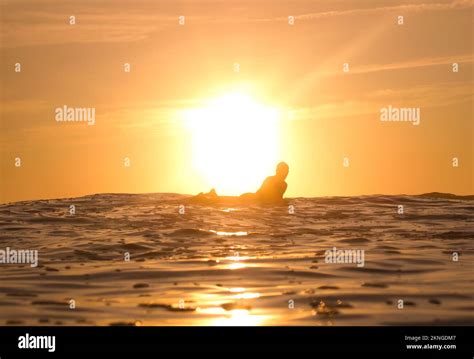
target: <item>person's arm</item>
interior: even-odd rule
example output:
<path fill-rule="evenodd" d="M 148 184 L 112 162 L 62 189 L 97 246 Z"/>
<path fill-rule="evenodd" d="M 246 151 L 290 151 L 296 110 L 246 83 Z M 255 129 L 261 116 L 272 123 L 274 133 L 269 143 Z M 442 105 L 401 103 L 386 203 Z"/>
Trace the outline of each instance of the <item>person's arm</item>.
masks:
<path fill-rule="evenodd" d="M 288 186 L 286 182 L 283 182 L 282 189 L 281 197 L 283 198 L 284 193 L 285 193 Z"/>
<path fill-rule="evenodd" d="M 269 182 L 271 181 L 271 177 L 267 177 L 263 182 L 261 186 L 257 191 L 257 192 L 255 193 L 260 194 L 265 191 L 265 190 L 268 186 Z"/>

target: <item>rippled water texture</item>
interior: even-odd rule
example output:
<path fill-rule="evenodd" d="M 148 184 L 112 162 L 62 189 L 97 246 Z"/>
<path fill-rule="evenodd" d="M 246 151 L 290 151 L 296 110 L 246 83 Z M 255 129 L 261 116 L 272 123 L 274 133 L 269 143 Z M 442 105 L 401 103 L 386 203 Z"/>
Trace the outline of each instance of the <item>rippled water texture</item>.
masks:
<path fill-rule="evenodd" d="M 172 194 L 131 195 L 104 194 L 71 199 L 22 202 L 0 206 L 0 249 L 38 249 L 40 266 L 0 264 L 0 324 L 57 325 L 323 325 L 474 324 L 473 278 L 474 201 L 459 199 L 441 199 L 413 196 L 375 196 L 290 199 L 295 211 L 290 215 L 288 207 L 220 207 L 185 205 L 183 214 L 179 214 L 180 204 L 185 204 L 187 197 Z M 365 250 L 364 267 L 349 263 L 325 263 L 325 251 L 333 248 Z M 398 205 L 404 205 L 404 215 L 397 214 Z M 73 204 L 77 213 L 71 216 L 68 207 Z M 453 252 L 459 253 L 459 261 L 454 260 Z M 128 251 L 131 260 L 124 260 Z M 399 309 L 400 298 L 405 305 Z"/>

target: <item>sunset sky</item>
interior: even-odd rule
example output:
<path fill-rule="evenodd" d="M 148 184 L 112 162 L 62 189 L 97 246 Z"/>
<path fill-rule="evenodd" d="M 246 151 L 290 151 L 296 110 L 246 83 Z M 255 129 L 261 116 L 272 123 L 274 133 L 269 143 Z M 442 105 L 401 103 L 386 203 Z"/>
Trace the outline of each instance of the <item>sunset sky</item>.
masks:
<path fill-rule="evenodd" d="M 0 1 L 1 6 L 1 49 L 0 202 L 79 196 L 88 194 L 120 192 L 133 193 L 170 192 L 191 194 L 215 188 L 222 195 L 256 190 L 265 176 L 273 174 L 276 163 L 282 159 L 290 165 L 287 197 L 377 194 L 415 194 L 434 191 L 473 195 L 474 130 L 473 119 L 473 1 L 374 1 L 370 0 L 256 1 L 227 0 L 193 1 L 111 1 Z M 55 121 L 55 108 L 64 106 L 96 108 L 95 124 Z M 380 121 L 380 110 L 387 106 L 420 108 L 420 124 Z M 453 167 L 453 157 L 459 158 L 459 167 Z M 21 72 L 15 72 L 15 63 L 21 63 Z M 130 63 L 130 72 L 124 72 L 124 63 Z M 349 63 L 349 72 L 343 72 L 343 63 Z M 453 72 L 453 63 L 459 63 L 459 72 Z M 15 158 L 21 158 L 21 166 L 15 167 Z M 343 166 L 344 157 L 349 159 L 349 167 Z M 75 16 L 76 24 L 70 25 L 70 16 Z M 294 25 L 289 24 L 289 16 L 294 16 Z M 403 16 L 403 25 L 398 24 L 398 16 Z M 123 165 L 128 157 L 130 166 Z"/>

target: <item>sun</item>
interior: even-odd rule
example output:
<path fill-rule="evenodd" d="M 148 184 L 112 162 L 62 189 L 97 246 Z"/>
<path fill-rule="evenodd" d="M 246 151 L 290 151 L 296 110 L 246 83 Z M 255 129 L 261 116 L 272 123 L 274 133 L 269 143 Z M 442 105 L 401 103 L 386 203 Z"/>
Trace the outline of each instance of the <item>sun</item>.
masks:
<path fill-rule="evenodd" d="M 215 188 L 219 194 L 230 195 L 237 195 L 244 192 L 256 191 L 265 177 L 272 174 L 279 159 L 279 128 L 280 112 L 277 108 L 260 104 L 248 95 L 243 93 L 230 93 L 211 100 L 202 108 L 192 109 L 185 112 L 185 120 L 187 128 L 191 131 L 193 164 L 209 186 Z"/>

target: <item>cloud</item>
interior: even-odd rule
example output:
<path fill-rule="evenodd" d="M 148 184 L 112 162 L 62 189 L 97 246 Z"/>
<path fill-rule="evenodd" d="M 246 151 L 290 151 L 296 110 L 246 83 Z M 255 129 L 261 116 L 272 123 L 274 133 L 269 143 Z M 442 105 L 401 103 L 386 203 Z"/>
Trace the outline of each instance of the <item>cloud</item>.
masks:
<path fill-rule="evenodd" d="M 473 101 L 472 84 L 468 83 L 441 83 L 437 84 L 408 88 L 404 87 L 395 89 L 391 88 L 376 90 L 366 94 L 355 94 L 351 97 L 337 98 L 336 95 L 323 103 L 313 106 L 308 106 L 292 109 L 292 120 L 320 120 L 338 118 L 350 118 L 362 116 L 371 116 L 379 111 L 381 106 L 401 104 L 405 105 L 408 104 L 415 107 L 420 107 L 424 109 L 439 107 L 452 106 L 461 103 L 470 103 Z"/>
<path fill-rule="evenodd" d="M 139 41 L 149 38 L 153 33 L 161 31 L 171 26 L 178 26 L 178 17 L 185 14 L 187 23 L 201 24 L 231 24 L 288 21 L 288 15 L 269 18 L 261 18 L 257 14 L 262 12 L 258 8 L 259 3 L 255 2 L 255 7 L 244 1 L 231 2 L 229 6 L 242 3 L 244 10 L 230 16 L 226 13 L 220 13 L 223 3 L 219 1 L 206 2 L 201 7 L 192 2 L 177 3 L 170 7 L 166 2 L 134 1 L 83 1 L 79 6 L 72 2 L 44 1 L 40 3 L 29 1 L 14 0 L 2 3 L 2 23 L 1 40 L 4 47 L 47 45 L 69 43 L 124 42 Z M 352 16 L 396 12 L 410 12 L 441 11 L 474 8 L 474 0 L 457 0 L 446 3 L 421 3 L 365 8 L 342 9 L 298 14 L 294 15 L 296 20 L 307 21 L 344 16 Z M 71 27 L 68 23 L 70 15 L 76 16 L 77 25 Z M 291 7 L 278 9 L 280 13 L 286 11 L 291 12 Z"/>
<path fill-rule="evenodd" d="M 152 3 L 146 2 L 137 3 L 131 2 L 85 2 L 78 6 L 68 2 L 44 2 L 40 8 L 36 2 L 7 2 L 2 5 L 2 25 L 1 38 L 2 46 L 7 48 L 25 46 L 32 46 L 53 45 L 69 43 L 126 42 L 145 40 L 152 34 L 171 26 L 178 26 L 180 12 L 165 11 L 158 7 L 151 7 Z M 186 16 L 186 21 L 199 21 L 206 18 L 201 16 Z M 70 16 L 75 16 L 76 25 L 69 25 Z"/>
<path fill-rule="evenodd" d="M 342 16 L 349 16 L 393 12 L 412 12 L 435 11 L 440 11 L 473 8 L 474 6 L 474 0 L 457 0 L 449 3 L 432 3 L 410 4 L 404 4 L 393 6 L 353 9 L 333 11 L 326 11 L 296 15 L 293 17 L 297 20 L 314 20 Z M 268 21 L 273 20 L 280 20 L 287 21 L 289 17 L 281 17 L 283 18 L 271 19 L 267 19 Z"/>
<path fill-rule="evenodd" d="M 429 58 L 414 59 L 412 60 L 394 63 L 378 64 L 372 64 L 364 65 L 352 68 L 349 73 L 343 73 L 340 71 L 331 71 L 320 73 L 321 75 L 330 76 L 345 76 L 357 74 L 362 74 L 383 71 L 389 71 L 409 69 L 422 67 L 426 67 L 446 65 L 450 65 L 454 63 L 472 63 L 474 60 L 473 54 L 467 54 L 463 55 Z"/>

